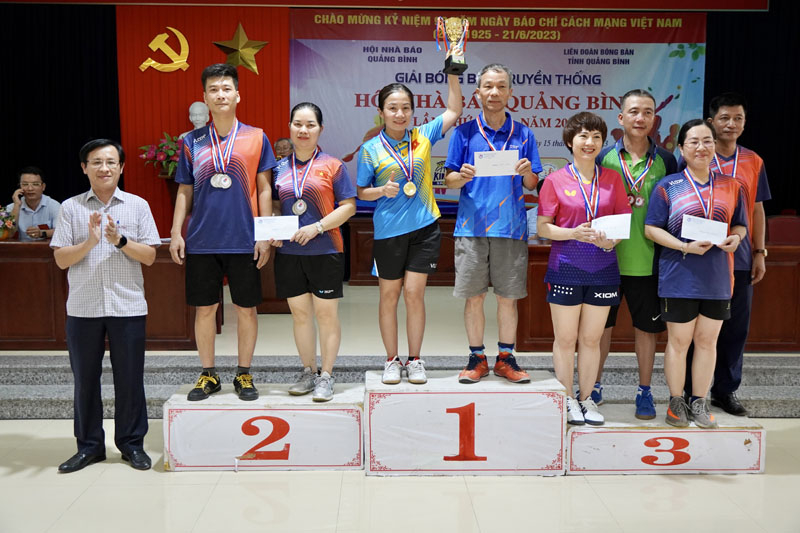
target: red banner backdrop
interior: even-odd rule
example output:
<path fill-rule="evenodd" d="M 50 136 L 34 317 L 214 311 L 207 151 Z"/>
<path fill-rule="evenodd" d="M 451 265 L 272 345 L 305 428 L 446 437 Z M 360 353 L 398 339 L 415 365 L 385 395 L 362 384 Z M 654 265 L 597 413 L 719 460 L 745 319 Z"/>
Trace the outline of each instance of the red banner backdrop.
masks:
<path fill-rule="evenodd" d="M 193 128 L 188 118 L 188 108 L 193 101 L 202 101 L 201 72 L 208 64 L 226 62 L 228 56 L 213 43 L 231 41 L 240 23 L 249 41 L 268 42 L 254 56 L 257 74 L 242 66 L 238 67 L 241 99 L 237 114 L 242 122 L 264 129 L 271 141 L 288 134 L 289 92 L 289 8 L 232 7 L 117 6 L 119 96 L 122 143 L 128 157 L 125 172 L 125 187 L 127 191 L 146 198 L 149 202 L 161 235 L 168 236 L 171 225 L 173 206 L 167 180 L 159 178 L 156 170 L 139 158 L 140 146 L 158 143 L 164 132 L 176 136 Z M 139 67 L 149 60 L 154 63 L 143 70 Z"/>

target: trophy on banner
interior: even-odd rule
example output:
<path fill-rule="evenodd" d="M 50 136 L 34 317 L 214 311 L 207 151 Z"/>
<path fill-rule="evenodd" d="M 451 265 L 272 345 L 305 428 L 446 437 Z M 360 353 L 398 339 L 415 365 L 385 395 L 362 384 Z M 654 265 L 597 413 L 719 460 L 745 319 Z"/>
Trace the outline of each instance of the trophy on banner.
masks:
<path fill-rule="evenodd" d="M 439 39 L 443 40 L 447 50 L 445 62 L 444 73 L 458 75 L 462 74 L 468 67 L 465 61 L 464 52 L 469 26 L 469 20 L 450 16 L 449 18 L 437 17 L 437 24 L 436 34 L 437 44 L 437 50 L 440 50 Z"/>

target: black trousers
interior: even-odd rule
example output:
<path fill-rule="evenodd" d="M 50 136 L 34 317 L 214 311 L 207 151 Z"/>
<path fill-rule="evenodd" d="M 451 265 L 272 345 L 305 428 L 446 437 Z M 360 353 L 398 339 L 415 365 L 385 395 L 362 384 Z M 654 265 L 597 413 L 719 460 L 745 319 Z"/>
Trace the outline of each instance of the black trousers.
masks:
<path fill-rule="evenodd" d="M 106 336 L 108 337 L 115 390 L 115 443 L 118 449 L 124 453 L 143 448 L 143 440 L 148 428 L 148 424 L 143 380 L 146 316 L 123 317 L 82 318 L 67 316 L 66 325 L 66 338 L 75 385 L 74 390 L 74 430 L 79 452 L 94 454 L 105 453 L 105 438 L 103 428 L 103 410 L 101 396 L 101 378 Z"/>
<path fill-rule="evenodd" d="M 731 318 L 723 322 L 717 342 L 717 349 L 714 376 L 711 392 L 715 397 L 723 396 L 737 391 L 741 383 L 744 349 L 749 331 L 753 293 L 753 286 L 751 282 L 751 272 L 747 270 L 734 270 L 734 285 L 731 301 Z M 693 345 L 691 345 L 687 357 L 687 365 L 686 378 L 684 390 L 691 395 L 692 391 L 692 382 L 691 367 L 693 351 Z"/>

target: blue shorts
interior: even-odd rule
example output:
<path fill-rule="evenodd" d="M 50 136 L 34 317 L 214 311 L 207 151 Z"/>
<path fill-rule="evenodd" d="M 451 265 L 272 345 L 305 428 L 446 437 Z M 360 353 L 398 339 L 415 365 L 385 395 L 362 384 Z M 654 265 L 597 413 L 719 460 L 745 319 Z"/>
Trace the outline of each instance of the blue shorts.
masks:
<path fill-rule="evenodd" d="M 620 291 L 618 285 L 596 285 L 592 286 L 570 285 L 563 285 L 546 283 L 547 289 L 547 302 L 559 305 L 570 306 L 585 304 L 597 306 L 611 306 L 620 304 Z"/>

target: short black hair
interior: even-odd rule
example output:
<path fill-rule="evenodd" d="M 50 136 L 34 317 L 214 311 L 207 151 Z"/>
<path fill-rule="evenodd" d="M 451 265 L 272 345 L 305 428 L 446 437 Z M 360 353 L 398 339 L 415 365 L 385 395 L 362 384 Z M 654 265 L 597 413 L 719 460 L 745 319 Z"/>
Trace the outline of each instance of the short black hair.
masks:
<path fill-rule="evenodd" d="M 239 79 L 238 78 L 238 72 L 235 66 L 225 63 L 219 63 L 208 66 L 204 69 L 201 76 L 201 82 L 205 93 L 207 80 L 212 78 L 227 77 L 231 77 L 233 81 L 236 90 L 238 90 Z"/>
<path fill-rule="evenodd" d="M 727 107 L 742 106 L 746 117 L 747 111 L 747 102 L 744 96 L 738 93 L 732 92 L 725 92 L 713 98 L 712 99 L 709 104 L 709 118 L 714 118 L 718 112 L 720 107 Z"/>
<path fill-rule="evenodd" d="M 95 139 L 84 144 L 79 153 L 81 163 L 87 163 L 89 154 L 96 149 L 108 146 L 113 146 L 117 150 L 119 157 L 119 164 L 125 164 L 125 153 L 120 143 L 116 141 L 108 139 Z"/>
<path fill-rule="evenodd" d="M 714 127 L 709 123 L 699 118 L 695 118 L 697 119 L 692 119 L 683 124 L 678 134 L 677 142 L 679 146 L 683 146 L 684 142 L 689 130 L 694 127 L 699 126 L 706 126 L 711 130 L 712 136 L 716 141 L 717 136 Z"/>
<path fill-rule="evenodd" d="M 648 98 L 652 100 L 655 108 L 656 104 L 655 98 L 649 91 L 642 89 L 632 89 L 625 93 L 622 97 L 620 101 L 620 111 L 624 110 L 625 102 L 628 98 L 633 97 L 643 97 Z"/>
<path fill-rule="evenodd" d="M 585 129 L 587 131 L 600 131 L 603 143 L 607 135 L 607 127 L 605 122 L 600 116 L 590 112 L 580 112 L 570 117 L 564 127 L 562 134 L 563 141 L 568 150 L 572 153 L 572 142 L 575 136 Z"/>
<path fill-rule="evenodd" d="M 38 176 L 43 183 L 44 179 L 42 171 L 38 167 L 32 166 L 27 166 L 19 170 L 17 174 L 17 181 L 19 182 L 23 174 L 32 174 Z"/>

